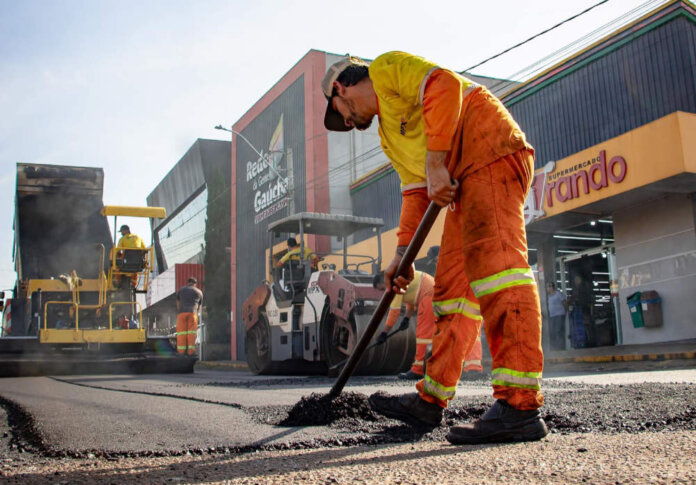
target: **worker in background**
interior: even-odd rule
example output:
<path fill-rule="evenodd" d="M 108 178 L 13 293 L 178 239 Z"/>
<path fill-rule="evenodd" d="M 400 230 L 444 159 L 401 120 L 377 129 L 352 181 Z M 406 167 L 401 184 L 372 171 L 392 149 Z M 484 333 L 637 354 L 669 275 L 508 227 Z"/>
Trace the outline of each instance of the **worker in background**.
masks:
<path fill-rule="evenodd" d="M 359 59 L 347 57 L 331 65 L 322 81 L 322 90 L 328 101 L 324 123 L 326 128 L 333 131 L 366 130 L 378 115 L 381 146 L 401 179 L 402 203 L 396 254 L 384 273 L 396 293 L 406 291 L 414 273 L 395 275 L 396 270 L 430 202 L 447 208 L 434 286 L 433 302 L 437 328 L 425 377 L 416 384 L 417 393 L 389 397 L 378 392 L 369 398 L 373 409 L 389 417 L 429 428 L 441 424 L 444 409 L 454 396 L 464 358 L 474 346 L 482 320 L 493 360 L 492 381 L 495 404 L 475 423 L 451 427 L 446 439 L 455 444 L 538 440 L 548 433 L 539 411 L 544 402 L 540 388 L 543 365 L 540 305 L 534 276 L 528 264 L 523 207 L 534 171 L 533 149 L 502 103 L 483 86 L 425 59 L 402 52 L 390 52 L 376 58 L 369 66 Z"/>
<path fill-rule="evenodd" d="M 195 277 L 190 277 L 186 286 L 181 287 L 177 292 L 176 296 L 177 322 L 176 332 L 177 340 L 177 352 L 180 354 L 195 355 L 195 345 L 198 326 L 198 316 L 203 298 L 203 294 L 201 290 L 196 287 L 197 281 Z"/>
<path fill-rule="evenodd" d="M 407 329 L 411 319 L 417 309 L 416 343 L 415 359 L 409 371 L 398 376 L 401 378 L 410 380 L 423 378 L 424 372 L 424 361 L 428 345 L 432 344 L 432 339 L 435 327 L 432 305 L 433 288 L 434 282 L 432 275 L 418 271 L 414 271 L 414 277 L 408 286 L 404 294 L 397 294 L 392 301 L 383 332 L 375 339 L 379 343 L 384 343 L 389 333 L 397 321 L 401 313 L 402 306 L 405 306 L 405 313 L 400 323 L 400 329 Z M 384 272 L 378 272 L 373 279 L 373 287 L 381 291 L 385 291 Z"/>
<path fill-rule="evenodd" d="M 435 330 L 435 319 L 432 303 L 434 280 L 430 274 L 415 270 L 413 279 L 408 286 L 404 294 L 397 294 L 392 301 L 384 329 L 377 337 L 376 342 L 384 343 L 401 314 L 402 305 L 405 309 L 403 317 L 399 326 L 399 330 L 405 330 L 410 325 L 410 319 L 417 309 L 416 344 L 416 350 L 413 364 L 408 372 L 399 374 L 399 379 L 412 380 L 420 380 L 424 377 L 425 360 L 428 346 L 432 346 L 432 341 Z M 465 358 L 462 374 L 482 374 L 481 353 L 481 342 L 479 337 L 471 351 Z M 378 272 L 373 279 L 373 287 L 381 291 L 386 289 L 383 272 Z"/>
<path fill-rule="evenodd" d="M 278 262 L 278 267 L 282 267 L 287 261 L 300 261 L 300 259 L 309 261 L 312 269 L 317 271 L 319 259 L 317 255 L 310 249 L 306 245 L 304 248 L 303 257 L 300 258 L 300 247 L 295 238 L 292 237 L 287 239 L 287 250 L 286 254 L 282 256 Z"/>
<path fill-rule="evenodd" d="M 121 237 L 117 244 L 117 248 L 122 249 L 146 249 L 147 247 L 141 238 L 137 235 L 131 233 L 128 225 L 122 225 L 119 230 Z M 136 273 L 130 276 L 130 280 L 133 287 L 137 288 L 139 275 Z M 120 286 L 121 279 L 121 275 L 115 275 L 115 282 L 116 286 Z M 125 254 L 124 251 L 119 251 L 117 255 L 117 259 L 123 259 Z M 143 252 L 142 255 L 143 261 L 145 258 L 147 253 Z"/>

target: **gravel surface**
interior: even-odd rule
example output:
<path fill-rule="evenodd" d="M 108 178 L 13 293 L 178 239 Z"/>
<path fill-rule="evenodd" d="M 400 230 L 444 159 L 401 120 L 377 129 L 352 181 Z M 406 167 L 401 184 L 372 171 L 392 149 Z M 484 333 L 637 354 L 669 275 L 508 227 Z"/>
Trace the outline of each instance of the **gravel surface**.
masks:
<path fill-rule="evenodd" d="M 322 397 L 307 395 L 307 399 L 292 405 L 243 407 L 234 411 L 244 413 L 257 422 L 275 426 L 292 422 L 292 411 L 300 409 L 299 418 L 325 419 L 329 425 L 297 428 L 275 427 L 276 433 L 285 430 L 320 431 L 319 438 L 301 438 L 282 443 L 270 442 L 239 446 L 126 451 L 84 448 L 57 449 L 51 446 L 30 413 L 10 400 L 0 397 L 0 483 L 331 483 L 560 483 L 696 483 L 696 394 L 692 383 L 650 383 L 623 385 L 565 384 L 556 386 L 548 382 L 542 415 L 551 431 L 546 439 L 533 443 L 489 446 L 450 446 L 443 440 L 448 426 L 478 418 L 492 402 L 489 396 L 457 397 L 445 414 L 445 423 L 431 432 L 423 433 L 399 422 L 372 415 L 364 406 L 368 395 L 353 392 L 343 393 L 335 409 L 312 408 Z M 408 392 L 404 386 L 386 386 L 392 393 Z M 488 386 L 485 381 L 470 384 Z"/>
<path fill-rule="evenodd" d="M 626 484 L 695 483 L 696 474 L 692 459 L 696 454 L 696 438 L 693 432 L 661 432 L 626 435 L 581 434 L 553 435 L 536 443 L 488 446 L 452 446 L 438 442 L 424 442 L 390 445 L 261 452 L 237 455 L 187 455 L 178 457 L 103 459 L 96 458 L 51 460 L 40 458 L 29 461 L 2 459 L 0 468 L 3 483 L 58 484 L 166 483 L 303 484 L 426 484 L 458 484 L 467 483 L 488 484 L 539 483 L 562 484 L 573 483 Z"/>

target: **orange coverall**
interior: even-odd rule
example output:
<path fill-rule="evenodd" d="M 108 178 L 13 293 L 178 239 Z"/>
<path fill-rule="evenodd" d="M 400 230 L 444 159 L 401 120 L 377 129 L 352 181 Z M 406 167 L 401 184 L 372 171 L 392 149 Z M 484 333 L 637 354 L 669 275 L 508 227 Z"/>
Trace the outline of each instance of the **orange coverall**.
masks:
<path fill-rule="evenodd" d="M 435 320 L 432 303 L 434 284 L 434 278 L 428 273 L 416 271 L 412 282 L 404 295 L 396 295 L 393 302 L 385 324 L 385 331 L 390 332 L 400 316 L 402 303 L 406 310 L 406 315 L 410 316 L 417 308 L 416 345 L 416 351 L 411 370 L 414 374 L 424 375 L 424 361 L 427 351 L 427 347 L 432 344 L 433 335 L 435 331 Z M 477 338 L 475 345 L 466 357 L 464 363 L 464 371 L 482 371 L 481 360 L 482 356 L 481 341 Z M 411 289 L 412 285 L 416 284 L 417 288 Z"/>
<path fill-rule="evenodd" d="M 433 306 L 437 320 L 432 355 L 427 364 L 427 376 L 416 385 L 423 400 L 445 407 L 454 396 L 464 358 L 475 344 L 482 320 L 493 360 L 492 381 L 494 396 L 521 410 L 536 409 L 544 403 L 540 388 L 543 365 L 540 304 L 533 274 L 528 264 L 523 205 L 533 177 L 533 150 L 503 104 L 486 89 L 459 75 L 410 54 L 396 52 L 377 57 L 370 67 L 370 76 L 379 102 L 381 142 L 386 154 L 398 152 L 399 120 L 387 119 L 387 114 L 397 113 L 405 102 L 417 98 L 399 90 L 417 91 L 418 87 L 409 77 L 416 75 L 421 79 L 422 104 L 408 104 L 410 116 L 422 109 L 422 122 L 409 133 L 409 118 L 403 117 L 401 133 L 404 139 L 422 137 L 422 166 L 416 174 L 413 161 L 404 155 L 404 163 L 389 155 L 402 180 L 402 206 L 397 245 L 407 246 L 429 204 L 426 183 L 408 183 L 408 177 L 425 180 L 425 150 L 448 151 L 446 165 L 450 174 L 461 185 L 447 211 L 435 279 Z"/>

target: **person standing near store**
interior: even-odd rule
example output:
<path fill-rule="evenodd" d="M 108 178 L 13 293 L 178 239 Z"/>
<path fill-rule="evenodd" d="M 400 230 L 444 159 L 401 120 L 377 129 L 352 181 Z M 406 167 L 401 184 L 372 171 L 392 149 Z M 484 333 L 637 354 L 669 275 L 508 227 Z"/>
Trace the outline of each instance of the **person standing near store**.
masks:
<path fill-rule="evenodd" d="M 547 300 L 550 323 L 550 342 L 552 350 L 565 350 L 565 318 L 568 307 L 568 303 L 564 294 L 560 291 L 556 290 L 554 283 L 548 283 L 546 287 L 547 289 Z"/>
<path fill-rule="evenodd" d="M 189 277 L 187 285 L 179 289 L 176 294 L 177 322 L 176 332 L 177 338 L 177 353 L 191 356 L 195 355 L 195 346 L 198 324 L 198 316 L 203 299 L 203 294 L 201 290 L 196 287 L 197 281 L 195 277 Z"/>
<path fill-rule="evenodd" d="M 413 276 L 394 274 L 430 202 L 447 208 L 435 280 L 433 300 L 437 329 L 433 339 L 433 355 L 428 361 L 425 378 L 417 383 L 417 393 L 391 396 L 375 393 L 369 398 L 373 409 L 386 416 L 420 426 L 434 427 L 442 422 L 443 410 L 454 396 L 465 356 L 474 346 L 482 320 L 493 359 L 492 381 L 495 404 L 475 423 L 451 427 L 446 439 L 454 444 L 467 444 L 537 440 L 549 433 L 538 409 L 544 404 L 540 388 L 543 366 L 540 305 L 534 276 L 527 261 L 527 247 L 523 209 L 534 171 L 533 149 L 505 107 L 487 89 L 454 72 L 422 58 L 402 52 L 389 52 L 378 57 L 369 65 L 357 58 L 347 57 L 331 65 L 320 84 L 328 103 L 323 124 L 332 131 L 366 130 L 378 116 L 381 146 L 401 179 L 402 203 L 396 254 L 385 271 L 385 279 L 398 294 L 404 292 Z"/>

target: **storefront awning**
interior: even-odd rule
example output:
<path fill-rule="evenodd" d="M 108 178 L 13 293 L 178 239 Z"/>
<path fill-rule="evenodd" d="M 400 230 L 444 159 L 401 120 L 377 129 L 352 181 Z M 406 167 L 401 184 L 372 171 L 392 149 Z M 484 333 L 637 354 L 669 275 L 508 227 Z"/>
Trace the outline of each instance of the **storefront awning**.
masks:
<path fill-rule="evenodd" d="M 696 113 L 675 112 L 667 116 L 582 151 L 556 162 L 550 162 L 536 171 L 532 187 L 525 206 L 527 230 L 531 232 L 552 232 L 577 225 L 592 219 L 610 215 L 615 210 L 669 194 L 696 192 L 696 136 Z"/>

